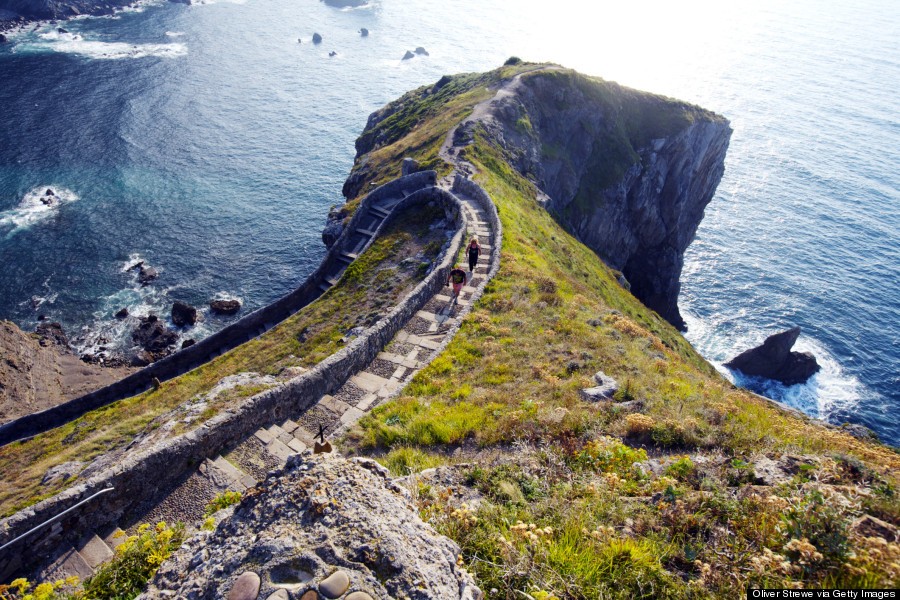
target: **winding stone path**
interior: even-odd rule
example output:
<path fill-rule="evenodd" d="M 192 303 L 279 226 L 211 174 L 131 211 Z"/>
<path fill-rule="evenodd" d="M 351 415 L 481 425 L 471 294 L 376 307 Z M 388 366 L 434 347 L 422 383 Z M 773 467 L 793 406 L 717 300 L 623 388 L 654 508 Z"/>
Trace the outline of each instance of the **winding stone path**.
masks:
<path fill-rule="evenodd" d="M 245 491 L 264 478 L 268 472 L 283 465 L 289 456 L 312 448 L 320 427 L 329 437 L 344 432 L 380 403 L 397 396 L 418 372 L 438 356 L 452 339 L 461 323 L 481 294 L 487 281 L 498 271 L 500 253 L 494 249 L 502 244 L 502 232 L 493 206 L 490 215 L 483 204 L 464 190 L 472 190 L 474 185 L 461 174 L 453 173 L 439 182 L 440 187 L 453 194 L 459 201 L 465 216 L 465 242 L 477 235 L 482 249 L 479 261 L 455 303 L 447 287 L 443 293 L 435 293 L 366 367 L 353 374 L 332 394 L 324 395 L 313 405 L 288 419 L 260 428 L 214 459 L 205 459 L 194 471 L 168 490 L 152 493 L 156 497 L 128 515 L 128 522 L 118 524 L 133 531 L 140 523 L 177 522 L 199 525 L 205 508 L 217 495 L 227 490 Z M 342 272 L 365 248 L 380 224 L 407 194 L 405 190 L 395 198 L 388 198 L 370 207 L 367 218 L 361 221 L 351 237 L 355 243 L 350 251 L 344 250 L 339 267 L 324 278 L 329 286 L 322 285 L 323 291 L 338 281 Z M 449 132 L 441 154 L 464 173 L 469 174 L 474 167 L 457 159 L 459 148 L 454 146 L 455 128 Z M 500 88 L 495 97 L 476 106 L 475 118 L 489 118 L 489 104 L 518 81 L 517 77 Z M 67 575 L 58 568 L 52 574 L 56 578 Z M 42 579 L 48 579 L 51 573 L 44 571 Z"/>

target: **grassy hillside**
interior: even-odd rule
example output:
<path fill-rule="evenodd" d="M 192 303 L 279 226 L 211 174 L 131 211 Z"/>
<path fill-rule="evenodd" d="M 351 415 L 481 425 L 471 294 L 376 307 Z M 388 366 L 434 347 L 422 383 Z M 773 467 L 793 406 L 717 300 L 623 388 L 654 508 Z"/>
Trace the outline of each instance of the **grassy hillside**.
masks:
<path fill-rule="evenodd" d="M 465 156 L 481 170 L 476 178 L 497 203 L 504 229 L 501 269 L 446 351 L 414 379 L 401 398 L 377 408 L 344 440 L 344 450 L 377 456 L 398 475 L 444 463 L 468 463 L 460 468 L 468 485 L 479 489 L 488 501 L 477 512 L 454 504 L 449 494 L 425 487 L 418 490 L 422 515 L 463 547 L 464 560 L 490 598 L 532 598 L 743 597 L 746 586 L 889 586 L 900 583 L 900 547 L 870 536 L 853 522 L 865 513 L 898 525 L 900 514 L 895 478 L 900 458 L 892 449 L 863 441 L 796 416 L 728 383 L 690 347 L 677 331 L 633 298 L 593 253 L 566 233 L 537 203 L 532 185 L 507 164 L 503 151 L 478 134 Z M 408 131 L 395 131 L 361 162 L 375 180 L 404 154 L 430 161 L 451 121 L 434 103 L 418 113 L 414 98 L 406 98 L 405 112 L 422 115 Z M 753 463 L 766 455 L 777 458 L 784 452 L 795 456 L 796 473 L 777 486 L 755 485 Z M 585 402 L 578 393 L 600 369 L 621 384 L 616 403 Z M 442 100 L 454 115 L 465 114 L 485 93 L 472 91 Z M 671 123 L 664 115 L 645 115 L 631 128 L 653 138 L 657 121 Z M 608 86 L 626 104 L 639 92 Z M 495 70 L 494 79 L 510 74 Z"/>

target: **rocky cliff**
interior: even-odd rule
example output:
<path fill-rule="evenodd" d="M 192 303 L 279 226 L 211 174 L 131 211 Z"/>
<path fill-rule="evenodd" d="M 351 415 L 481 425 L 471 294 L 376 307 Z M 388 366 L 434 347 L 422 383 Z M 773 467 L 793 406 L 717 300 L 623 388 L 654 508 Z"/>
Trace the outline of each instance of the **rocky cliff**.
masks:
<path fill-rule="evenodd" d="M 727 119 L 692 105 L 624 87 L 567 70 L 558 69 L 526 75 L 503 96 L 496 99 L 490 108 L 493 118 L 479 123 L 488 139 L 505 150 L 508 162 L 546 194 L 542 201 L 549 212 L 581 241 L 597 252 L 608 264 L 624 273 L 635 296 L 681 330 L 686 328 L 677 306 L 684 252 L 691 241 L 724 172 L 724 160 L 731 133 Z M 456 135 L 465 136 L 474 133 L 463 128 Z"/>

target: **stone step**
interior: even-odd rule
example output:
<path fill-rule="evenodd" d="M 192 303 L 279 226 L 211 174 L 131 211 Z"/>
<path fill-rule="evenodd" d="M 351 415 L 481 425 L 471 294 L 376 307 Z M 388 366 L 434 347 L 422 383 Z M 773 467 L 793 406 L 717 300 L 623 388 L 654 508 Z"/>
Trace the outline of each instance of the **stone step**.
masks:
<path fill-rule="evenodd" d="M 231 469 L 224 469 L 214 461 L 209 459 L 205 459 L 198 469 L 198 475 L 205 479 L 208 485 L 218 493 L 229 491 L 244 491 L 247 486 L 242 483 L 239 476 L 235 477 Z"/>
<path fill-rule="evenodd" d="M 324 292 L 325 292 L 329 291 L 331 286 L 325 283 L 320 283 L 318 287 L 320 287 L 318 288 Z"/>
<path fill-rule="evenodd" d="M 37 576 L 37 580 L 45 582 L 54 582 L 60 580 L 64 580 L 70 577 L 78 577 L 82 582 L 93 574 L 93 570 L 87 562 L 82 556 L 71 544 L 64 543 L 58 547 L 54 553 L 54 557 L 48 566 L 42 569 Z"/>
<path fill-rule="evenodd" d="M 388 380 L 380 376 L 363 371 L 350 377 L 350 381 L 364 390 L 371 393 L 375 393 L 379 390 L 386 384 Z"/>
<path fill-rule="evenodd" d="M 111 559 L 114 555 L 114 551 L 100 537 L 93 533 L 85 536 L 75 545 L 75 549 L 89 566 L 92 570 L 97 568 Z"/>
<path fill-rule="evenodd" d="M 126 541 L 127 536 L 123 530 L 116 526 L 111 526 L 100 531 L 99 534 L 107 545 L 114 550 L 120 545 Z"/>
<path fill-rule="evenodd" d="M 375 232 L 371 231 L 371 230 L 359 228 L 360 229 L 356 229 L 356 232 L 369 237 L 373 237 L 375 236 Z"/>
<path fill-rule="evenodd" d="M 338 279 L 335 277 L 326 277 L 325 280 L 330 286 L 334 286 L 338 283 Z"/>
<path fill-rule="evenodd" d="M 282 462 L 287 460 L 288 457 L 295 453 L 293 449 L 276 438 L 273 438 L 271 442 L 266 445 L 266 450 L 273 456 Z"/>
<path fill-rule="evenodd" d="M 243 491 L 256 485 L 257 482 L 255 478 L 240 469 L 225 458 L 220 455 L 213 462 L 217 468 L 226 473 L 231 477 L 232 481 L 236 482 L 243 488 L 235 491 Z"/>
<path fill-rule="evenodd" d="M 283 443 L 287 445 L 292 438 L 293 440 L 293 436 L 278 425 L 273 424 L 267 428 L 268 432 L 274 437 Z"/>
<path fill-rule="evenodd" d="M 384 218 L 390 214 L 390 210 L 377 206 L 370 206 L 370 212 L 379 217 Z"/>

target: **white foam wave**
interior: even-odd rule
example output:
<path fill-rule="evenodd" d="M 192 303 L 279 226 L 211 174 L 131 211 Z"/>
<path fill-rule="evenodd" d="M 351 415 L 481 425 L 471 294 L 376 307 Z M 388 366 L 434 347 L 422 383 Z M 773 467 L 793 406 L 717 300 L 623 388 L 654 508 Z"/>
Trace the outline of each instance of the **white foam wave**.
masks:
<path fill-rule="evenodd" d="M 766 335 L 761 332 L 743 332 L 737 335 L 729 323 L 708 323 L 696 317 L 683 308 L 682 313 L 688 327 L 687 338 L 725 377 L 734 383 L 795 408 L 815 418 L 830 422 L 832 415 L 853 413 L 866 394 L 865 386 L 855 377 L 847 373 L 827 348 L 806 334 L 802 334 L 795 346 L 794 351 L 812 353 L 821 367 L 820 371 L 803 384 L 787 386 L 775 381 L 757 377 L 750 377 L 727 368 L 722 365 L 741 352 L 759 344 Z"/>
<path fill-rule="evenodd" d="M 20 43 L 21 50 L 41 52 L 50 51 L 74 54 L 94 59 L 109 60 L 124 59 L 129 58 L 133 59 L 151 56 L 169 58 L 174 58 L 187 55 L 187 47 L 180 43 L 150 44 L 133 44 L 122 42 L 108 42 L 86 39 L 78 33 L 68 32 L 62 33 L 57 30 L 42 32 L 37 35 L 37 40 Z"/>
<path fill-rule="evenodd" d="M 186 32 L 184 32 L 165 31 L 165 35 L 169 37 L 178 37 L 182 36 Z"/>
<path fill-rule="evenodd" d="M 60 206 L 78 200 L 78 196 L 70 190 L 54 186 L 39 186 L 26 193 L 19 205 L 15 208 L 0 213 L 0 229 L 8 229 L 7 238 L 22 230 L 26 229 L 37 223 L 52 217 L 57 213 Z"/>

